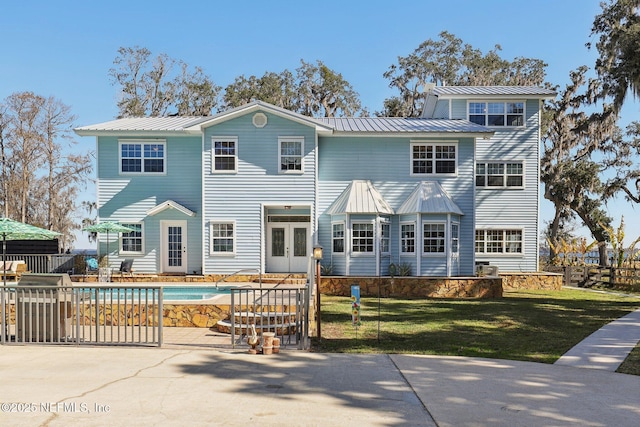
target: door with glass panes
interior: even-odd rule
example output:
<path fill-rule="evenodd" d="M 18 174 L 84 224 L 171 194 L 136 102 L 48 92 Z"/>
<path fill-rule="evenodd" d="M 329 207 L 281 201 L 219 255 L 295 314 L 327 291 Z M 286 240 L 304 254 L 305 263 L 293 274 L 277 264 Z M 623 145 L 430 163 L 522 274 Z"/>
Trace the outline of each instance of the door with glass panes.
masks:
<path fill-rule="evenodd" d="M 267 229 L 267 259 L 266 272 L 305 272 L 307 269 L 310 250 L 309 233 L 310 228 L 308 223 L 300 222 L 289 223 L 283 222 L 269 222 Z"/>

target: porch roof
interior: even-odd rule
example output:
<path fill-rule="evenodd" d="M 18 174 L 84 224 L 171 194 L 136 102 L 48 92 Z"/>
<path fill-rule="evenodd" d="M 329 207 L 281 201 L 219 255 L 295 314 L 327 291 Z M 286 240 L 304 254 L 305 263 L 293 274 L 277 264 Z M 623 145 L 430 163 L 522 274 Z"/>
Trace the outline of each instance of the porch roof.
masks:
<path fill-rule="evenodd" d="M 176 202 L 172 200 L 168 200 L 159 204 L 152 208 L 147 211 L 147 215 L 152 216 L 157 214 L 167 209 L 174 209 L 186 215 L 191 217 L 195 216 L 195 212 Z"/>
<path fill-rule="evenodd" d="M 439 183 L 434 181 L 424 181 L 419 183 L 410 195 L 395 213 L 400 214 L 407 214 L 424 213 L 441 214 L 450 213 L 460 215 L 465 215 L 457 205 L 449 196 Z"/>
<path fill-rule="evenodd" d="M 387 214 L 391 215 L 395 212 L 369 180 L 354 180 L 348 186 L 327 210 L 327 213 L 331 215 L 342 214 Z"/>

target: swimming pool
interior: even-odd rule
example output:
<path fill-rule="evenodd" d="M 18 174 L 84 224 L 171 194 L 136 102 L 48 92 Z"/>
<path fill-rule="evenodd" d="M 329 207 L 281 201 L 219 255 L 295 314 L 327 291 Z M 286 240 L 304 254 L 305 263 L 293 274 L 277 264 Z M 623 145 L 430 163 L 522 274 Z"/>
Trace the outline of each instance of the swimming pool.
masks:
<path fill-rule="evenodd" d="M 163 300 L 168 301 L 200 301 L 210 299 L 220 295 L 229 295 L 233 286 L 222 286 L 218 287 L 212 286 L 163 286 Z M 131 299 L 135 300 L 140 299 L 152 298 L 153 290 L 149 289 L 148 291 L 135 289 L 126 289 L 114 287 L 114 288 L 99 289 L 99 300 L 119 299 L 124 300 Z"/>
<path fill-rule="evenodd" d="M 227 286 L 225 287 L 219 287 L 211 286 L 207 287 L 201 286 L 163 286 L 163 299 L 166 300 L 189 301 L 209 299 L 219 295 L 227 295 L 231 293 L 232 287 Z"/>

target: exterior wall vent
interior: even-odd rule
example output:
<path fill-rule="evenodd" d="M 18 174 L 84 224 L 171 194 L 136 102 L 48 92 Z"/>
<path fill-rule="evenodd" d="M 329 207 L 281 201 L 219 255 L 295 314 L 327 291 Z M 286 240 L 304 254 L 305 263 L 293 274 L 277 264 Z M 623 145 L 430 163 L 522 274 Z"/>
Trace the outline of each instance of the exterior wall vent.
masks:
<path fill-rule="evenodd" d="M 253 117 L 252 121 L 254 126 L 257 128 L 263 128 L 267 123 L 267 116 L 263 113 L 256 113 Z"/>

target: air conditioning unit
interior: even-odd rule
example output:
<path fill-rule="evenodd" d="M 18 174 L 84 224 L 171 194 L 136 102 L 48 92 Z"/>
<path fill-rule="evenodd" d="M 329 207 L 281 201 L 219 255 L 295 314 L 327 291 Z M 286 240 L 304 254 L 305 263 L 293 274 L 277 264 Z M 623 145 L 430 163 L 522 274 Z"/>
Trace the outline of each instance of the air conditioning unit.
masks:
<path fill-rule="evenodd" d="M 498 275 L 498 266 L 486 265 L 477 265 L 476 268 L 476 276 L 483 277 L 497 277 Z"/>

